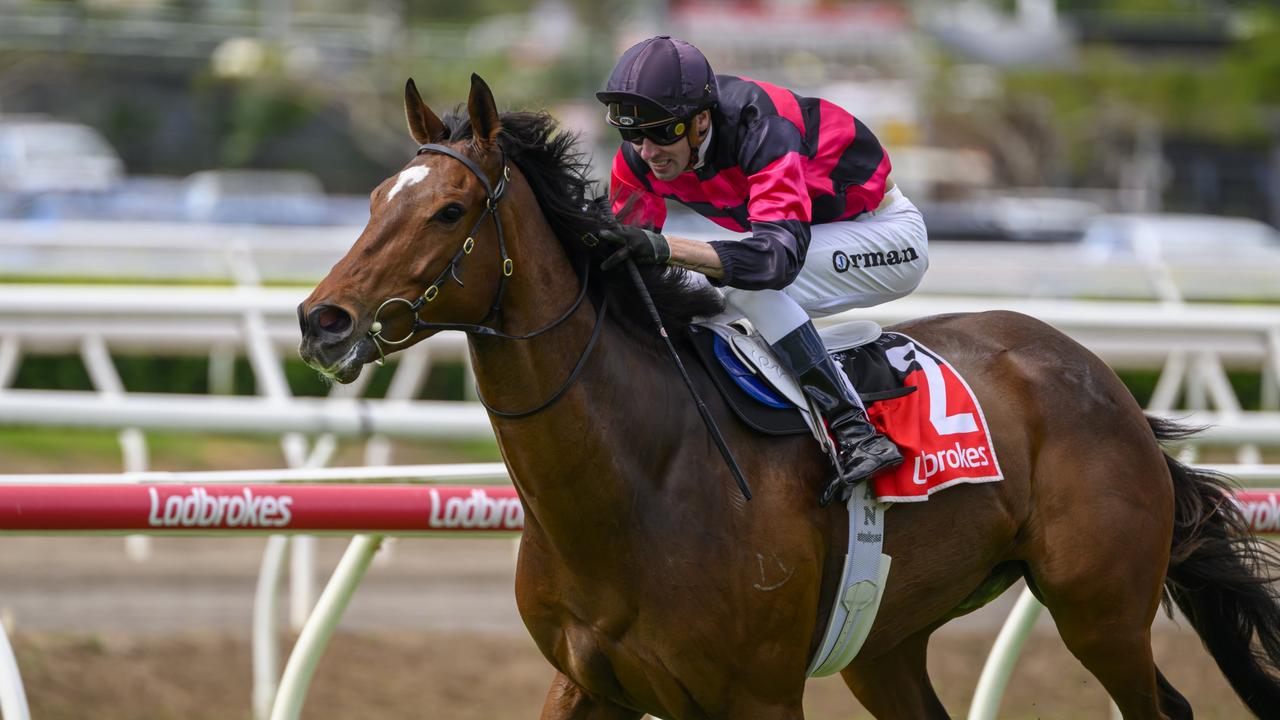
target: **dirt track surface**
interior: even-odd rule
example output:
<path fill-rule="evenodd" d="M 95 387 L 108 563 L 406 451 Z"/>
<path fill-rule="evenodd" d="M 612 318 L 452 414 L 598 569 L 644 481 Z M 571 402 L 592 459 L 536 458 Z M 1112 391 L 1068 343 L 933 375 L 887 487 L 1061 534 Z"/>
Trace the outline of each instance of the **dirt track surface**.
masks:
<path fill-rule="evenodd" d="M 338 634 L 319 668 L 303 713 L 304 720 L 371 718 L 445 718 L 461 720 L 509 720 L 537 718 L 551 672 L 528 639 L 512 634 L 421 632 Z M 221 632 L 143 638 L 18 636 L 17 648 L 35 720 L 96 720 L 239 719 L 248 717 L 250 698 L 250 654 L 246 638 Z M 1024 664 L 1016 674 L 1001 711 L 1000 718 L 1107 718 L 1106 699 L 1096 682 L 1068 655 L 1054 635 L 1041 634 L 1031 640 Z M 1201 651 L 1194 637 L 1178 636 L 1157 639 L 1157 654 L 1167 675 L 1194 704 L 1198 718 L 1249 718 L 1216 677 L 1209 678 L 1197 661 Z M 962 718 L 991 638 L 950 633 L 937 637 L 930 663 L 936 688 L 954 716 Z M 806 698 L 806 717 L 810 720 L 869 718 L 837 678 L 811 681 Z"/>
<path fill-rule="evenodd" d="M 126 559 L 123 538 L 0 538 L 0 612 L 8 618 L 35 720 L 243 719 L 249 716 L 251 677 L 249 637 L 253 595 L 263 540 L 252 538 L 155 538 L 150 559 L 140 564 Z M 429 540 L 398 540 L 387 558 L 376 561 L 355 597 L 313 683 L 303 716 L 309 720 L 359 718 L 446 718 L 494 720 L 537 718 L 552 671 L 525 634 L 512 601 L 513 545 L 509 540 Z M 1048 620 L 1043 618 L 1010 685 L 1001 718 L 1106 718 L 1107 701 L 1100 687 L 1066 651 Z M 930 649 L 931 677 L 954 717 L 964 715 L 985 656 L 1014 597 L 1010 595 L 938 632 Z M 1155 651 L 1158 664 L 1204 718 L 1248 718 L 1192 632 L 1162 619 L 1156 626 Z M 868 717 L 837 678 L 811 682 L 805 703 L 809 720 Z M 321 585 L 346 544 L 344 540 L 324 539 L 318 553 Z"/>

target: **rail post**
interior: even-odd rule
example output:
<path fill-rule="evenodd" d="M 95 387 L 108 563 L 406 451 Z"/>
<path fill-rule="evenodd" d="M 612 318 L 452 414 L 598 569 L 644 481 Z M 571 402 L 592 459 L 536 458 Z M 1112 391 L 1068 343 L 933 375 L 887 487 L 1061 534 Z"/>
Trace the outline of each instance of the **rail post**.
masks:
<path fill-rule="evenodd" d="M 277 691 L 279 606 L 278 597 L 288 541 L 287 535 L 273 535 L 268 538 L 261 563 L 256 586 L 252 625 L 252 671 L 253 675 L 252 706 L 254 720 L 267 720 Z"/>
<path fill-rule="evenodd" d="M 29 710 L 21 677 L 13 650 L 8 639 L 4 623 L 0 621 L 0 716 L 7 720 L 30 720 Z"/>
<path fill-rule="evenodd" d="M 971 720 L 995 720 L 1005 689 L 1025 643 L 1043 607 L 1028 589 L 1024 589 L 997 638 L 981 674 L 967 718 Z"/>
<path fill-rule="evenodd" d="M 369 566 L 384 536 L 363 534 L 355 536 L 305 624 L 286 666 L 269 720 L 295 720 L 299 717 L 311 679 L 322 654 L 351 598 Z"/>

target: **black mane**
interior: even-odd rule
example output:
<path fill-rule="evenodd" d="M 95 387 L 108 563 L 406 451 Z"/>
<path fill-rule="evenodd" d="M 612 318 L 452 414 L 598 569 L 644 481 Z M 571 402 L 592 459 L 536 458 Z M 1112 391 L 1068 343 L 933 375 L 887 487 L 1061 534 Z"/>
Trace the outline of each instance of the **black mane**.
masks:
<path fill-rule="evenodd" d="M 576 135 L 561 130 L 554 118 L 545 113 L 508 112 L 501 114 L 500 144 L 528 181 L 543 213 L 576 269 L 591 264 L 589 297 L 598 305 L 607 294 L 613 296 L 610 311 L 646 336 L 653 336 L 653 323 L 638 296 L 625 265 L 606 272 L 600 270 L 600 263 L 613 252 L 602 244 L 593 247 L 587 244 L 599 229 L 617 226 L 607 194 L 598 192 L 597 184 L 589 178 L 589 159 L 578 149 Z M 717 291 L 704 283 L 695 283 L 687 271 L 678 267 L 641 265 L 640 271 L 665 325 L 672 331 L 682 331 L 693 318 L 714 315 L 723 310 L 724 301 Z M 473 137 L 469 119 L 464 112 L 456 111 L 443 119 L 447 132 L 446 141 L 460 141 Z"/>

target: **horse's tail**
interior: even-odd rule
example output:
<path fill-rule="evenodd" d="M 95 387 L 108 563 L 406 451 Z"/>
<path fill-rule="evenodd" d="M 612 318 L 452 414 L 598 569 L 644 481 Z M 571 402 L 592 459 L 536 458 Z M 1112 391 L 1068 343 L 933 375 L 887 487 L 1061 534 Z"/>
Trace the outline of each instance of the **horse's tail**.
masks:
<path fill-rule="evenodd" d="M 1261 718 L 1272 714 L 1280 707 L 1280 595 L 1273 584 L 1278 580 L 1274 568 L 1280 567 L 1280 552 L 1253 536 L 1247 520 L 1231 496 L 1236 483 L 1226 475 L 1189 467 L 1166 455 L 1166 462 L 1172 475 L 1175 500 L 1174 528 L 1170 564 L 1165 584 L 1164 606 L 1169 613 L 1171 599 L 1189 620 L 1228 681 L 1247 706 Z M 1153 431 L 1160 441 L 1184 439 L 1198 431 L 1164 419 L 1147 417 Z"/>

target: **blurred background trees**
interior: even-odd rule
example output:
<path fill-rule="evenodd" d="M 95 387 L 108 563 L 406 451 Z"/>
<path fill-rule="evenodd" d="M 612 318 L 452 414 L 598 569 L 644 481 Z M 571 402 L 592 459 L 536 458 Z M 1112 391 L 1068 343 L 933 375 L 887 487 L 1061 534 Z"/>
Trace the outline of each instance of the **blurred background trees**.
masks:
<path fill-rule="evenodd" d="M 894 152 L 896 177 L 919 196 L 958 197 L 977 188 L 1071 188 L 1112 190 L 1120 209 L 1208 211 L 1257 216 L 1275 223 L 1280 214 L 1280 10 L 1265 0 L 1008 0 L 838 2 L 831 0 L 675 0 L 638 3 L 580 0 L 369 0 L 339 3 L 335 0 L 0 0 L 0 114 L 42 113 L 93 124 L 118 148 L 131 174 L 183 175 L 208 167 L 290 168 L 311 171 L 333 192 L 364 193 L 408 157 L 400 100 L 404 79 L 412 75 L 439 111 L 465 99 L 471 71 L 484 75 L 505 107 L 551 109 L 602 153 L 608 145 L 591 92 L 603 82 L 620 49 L 649 33 L 668 32 L 699 44 L 721 72 L 742 73 L 833 99 L 866 120 Z"/>

